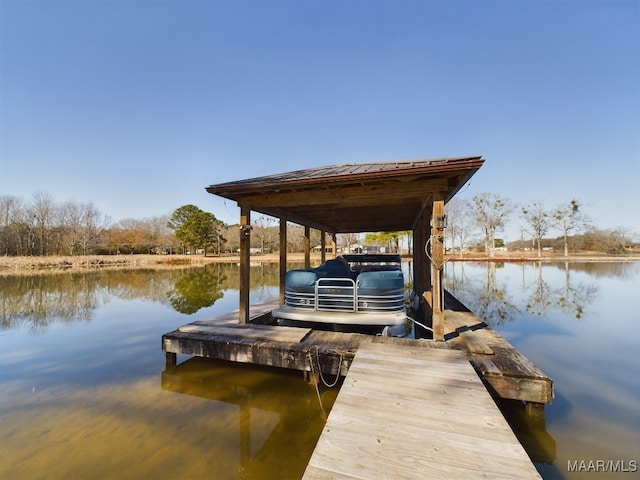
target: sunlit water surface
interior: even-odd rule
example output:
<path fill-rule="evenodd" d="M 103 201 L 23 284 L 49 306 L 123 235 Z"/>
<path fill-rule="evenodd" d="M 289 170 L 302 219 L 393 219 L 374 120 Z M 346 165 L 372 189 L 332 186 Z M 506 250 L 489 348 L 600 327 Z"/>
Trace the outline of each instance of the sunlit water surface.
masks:
<path fill-rule="evenodd" d="M 117 271 L 0 277 L 0 479 L 125 478 L 300 479 L 337 393 L 336 389 L 317 391 L 296 373 L 234 365 L 179 356 L 180 366 L 166 371 L 161 335 L 193 320 L 208 319 L 238 308 L 238 266 L 231 263 L 190 269 Z M 638 460 L 640 440 L 640 364 L 638 328 L 640 263 L 534 265 L 449 263 L 446 267 L 447 288 L 496 329 L 555 381 L 556 399 L 546 410 L 546 427 L 522 422 L 519 406 L 506 406 L 512 423 L 544 478 L 611 478 L 612 472 L 570 472 L 575 461 L 613 460 L 626 467 Z M 252 267 L 252 303 L 277 295 L 278 265 L 263 264 Z M 613 473 L 621 478 L 637 478 L 639 472 Z"/>
<path fill-rule="evenodd" d="M 205 268 L 163 271 L 121 271 L 0 278 L 0 468 L 0 479 L 191 479 L 196 478 L 227 479 L 300 479 L 338 391 L 317 390 L 298 374 L 180 357 L 179 367 L 165 371 L 165 359 L 161 347 L 161 335 L 195 319 L 206 319 L 238 308 L 237 265 L 212 265 Z M 278 288 L 269 284 L 278 269 L 255 267 L 252 276 L 258 281 L 252 294 L 254 301 L 274 295 Z"/>
<path fill-rule="evenodd" d="M 538 461 L 536 466 L 544 478 L 640 478 L 640 276 L 640 263 L 502 264 L 449 263 L 446 267 L 447 287 L 473 311 L 481 316 L 554 381 L 555 399 L 546 409 L 546 432 L 539 432 L 537 440 L 547 452 L 543 462 Z"/>

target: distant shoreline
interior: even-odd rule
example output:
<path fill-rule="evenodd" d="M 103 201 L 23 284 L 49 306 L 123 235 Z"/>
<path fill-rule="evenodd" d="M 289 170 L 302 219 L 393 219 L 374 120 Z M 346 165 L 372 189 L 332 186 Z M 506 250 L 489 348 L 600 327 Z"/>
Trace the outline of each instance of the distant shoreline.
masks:
<path fill-rule="evenodd" d="M 4 275 L 87 270 L 151 268 L 182 268 L 192 266 L 200 266 L 213 263 L 237 263 L 241 258 L 237 255 L 208 256 L 198 255 L 165 255 L 137 254 L 135 255 L 99 255 L 77 256 L 28 256 L 14 257 L 6 256 L 0 257 L 0 275 Z M 581 254 L 573 254 L 568 256 L 546 253 L 540 257 L 522 252 L 498 252 L 495 257 L 490 257 L 480 254 L 465 254 L 461 257 L 457 254 L 449 259 L 453 262 L 506 262 L 521 263 L 542 262 L 546 263 L 561 262 L 629 262 L 640 261 L 640 254 L 608 255 L 591 253 Z M 251 255 L 251 262 L 279 262 L 279 254 Z M 288 253 L 287 260 L 291 262 L 304 262 L 304 253 Z M 313 254 L 311 258 L 314 264 L 320 263 L 320 254 Z"/>

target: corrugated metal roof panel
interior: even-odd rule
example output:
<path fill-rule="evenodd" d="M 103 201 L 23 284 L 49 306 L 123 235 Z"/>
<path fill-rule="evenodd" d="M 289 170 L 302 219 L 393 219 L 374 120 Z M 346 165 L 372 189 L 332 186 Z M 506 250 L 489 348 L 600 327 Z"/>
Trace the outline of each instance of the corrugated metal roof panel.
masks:
<path fill-rule="evenodd" d="M 208 192 L 233 200 L 254 210 L 278 217 L 286 217 L 296 222 L 319 226 L 329 231 L 346 232 L 410 229 L 421 212 L 436 195 L 447 199 L 454 195 L 482 165 L 484 161 L 480 156 L 354 164 L 342 164 L 301 170 L 212 185 L 207 188 Z"/>

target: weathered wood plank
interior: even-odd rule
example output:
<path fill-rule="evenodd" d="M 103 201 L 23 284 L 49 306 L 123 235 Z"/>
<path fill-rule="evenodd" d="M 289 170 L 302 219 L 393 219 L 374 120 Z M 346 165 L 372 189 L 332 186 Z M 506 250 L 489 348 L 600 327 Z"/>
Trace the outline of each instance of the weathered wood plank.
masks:
<path fill-rule="evenodd" d="M 459 333 L 460 338 L 461 338 L 471 353 L 480 354 L 490 355 L 494 355 L 494 351 L 482 340 L 472 331 L 464 331 Z"/>
<path fill-rule="evenodd" d="M 444 311 L 445 321 L 445 334 L 448 335 L 454 334 L 471 329 L 476 329 L 487 325 L 471 312 L 446 310 Z"/>
<path fill-rule="evenodd" d="M 462 352 L 439 349 L 422 348 L 367 342 L 362 344 L 352 364 L 303 478 L 309 480 L 330 478 L 339 479 L 372 479 L 387 478 L 402 479 L 449 478 L 541 478 Z"/>
<path fill-rule="evenodd" d="M 163 351 L 237 362 L 279 367 L 305 371 L 311 371 L 311 362 L 324 373 L 346 375 L 351 362 L 362 340 L 369 337 L 365 335 L 335 332 L 311 331 L 302 341 L 291 343 L 239 335 L 233 330 L 217 330 L 218 334 L 197 332 L 185 332 L 175 331 L 163 335 Z M 260 326 L 248 325 L 244 328 L 252 329 Z M 304 332 L 308 329 L 298 329 Z M 283 328 L 273 326 L 274 329 Z"/>
<path fill-rule="evenodd" d="M 306 336 L 298 337 L 297 333 L 290 337 L 276 333 L 268 335 L 262 332 L 239 335 L 234 330 L 220 330 L 215 328 L 238 326 L 238 311 L 209 320 L 192 322 L 189 326 L 163 336 L 163 349 L 168 353 L 177 353 L 297 369 L 306 372 L 310 371 L 310 357 L 317 364 L 323 373 L 346 375 L 351 361 L 361 342 L 392 344 L 421 348 L 451 349 L 464 351 L 475 369 L 495 395 L 505 398 L 545 404 L 551 403 L 553 396 L 553 382 L 507 341 L 470 312 L 445 310 L 447 334 L 446 342 L 432 342 L 423 340 L 368 336 L 338 332 L 312 331 Z M 278 302 L 273 299 L 251 307 L 250 318 L 267 317 Z M 251 329 L 257 329 L 254 323 L 244 326 Z M 199 328 L 204 326 L 216 327 L 210 330 Z M 275 330 L 286 327 L 268 326 Z"/>
<path fill-rule="evenodd" d="M 275 342 L 292 343 L 300 343 L 311 331 L 311 329 L 298 328 L 292 327 L 280 327 L 265 325 L 253 325 L 249 324 L 227 325 L 222 326 L 208 325 L 189 324 L 179 328 L 178 331 L 182 333 L 194 333 L 207 334 L 215 336 L 238 336 L 244 338 L 266 340 Z"/>
<path fill-rule="evenodd" d="M 552 380 L 548 377 L 528 359 L 514 348 L 509 342 L 479 319 L 472 312 L 446 310 L 445 315 L 447 328 L 449 333 L 447 342 L 454 348 L 463 348 L 468 354 L 469 360 L 476 370 L 491 388 L 493 393 L 503 398 L 546 404 L 551 403 L 554 396 Z M 457 337 L 462 341 L 456 343 Z M 487 359 L 488 354 L 492 359 Z"/>

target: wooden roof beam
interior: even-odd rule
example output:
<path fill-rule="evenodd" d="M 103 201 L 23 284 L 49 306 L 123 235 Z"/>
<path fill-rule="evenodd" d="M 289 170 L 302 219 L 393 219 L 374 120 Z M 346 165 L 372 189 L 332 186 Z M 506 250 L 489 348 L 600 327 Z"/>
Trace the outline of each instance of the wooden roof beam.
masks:
<path fill-rule="evenodd" d="M 257 212 L 284 220 L 290 222 L 334 234 L 337 233 L 334 227 L 316 221 L 302 215 L 296 214 L 288 210 L 277 208 L 266 208 L 256 206 L 252 206 L 250 209 Z"/>
<path fill-rule="evenodd" d="M 446 179 L 439 179 L 428 182 L 428 185 L 422 182 L 416 183 L 404 183 L 400 184 L 396 182 L 371 186 L 307 190 L 246 196 L 241 200 L 244 204 L 263 207 L 275 207 L 295 205 L 321 205 L 346 203 L 350 204 L 361 201 L 379 200 L 384 196 L 387 202 L 395 198 L 400 199 L 415 196 L 422 197 L 426 194 L 441 193 L 447 192 L 449 188 Z"/>
<path fill-rule="evenodd" d="M 422 203 L 421 208 L 417 211 L 412 224 L 412 230 L 415 229 L 419 222 L 421 218 L 425 213 L 429 207 L 433 202 L 434 197 L 431 193 L 427 198 L 426 197 Z"/>

